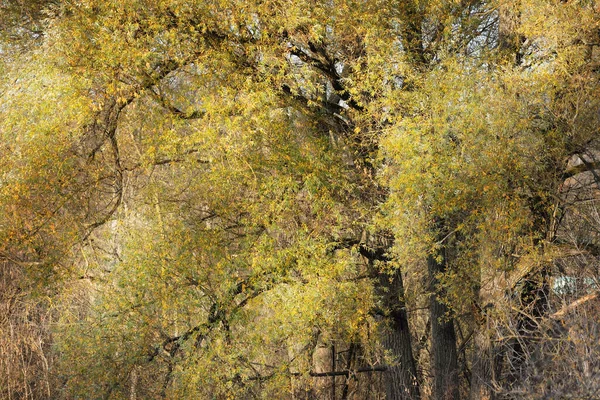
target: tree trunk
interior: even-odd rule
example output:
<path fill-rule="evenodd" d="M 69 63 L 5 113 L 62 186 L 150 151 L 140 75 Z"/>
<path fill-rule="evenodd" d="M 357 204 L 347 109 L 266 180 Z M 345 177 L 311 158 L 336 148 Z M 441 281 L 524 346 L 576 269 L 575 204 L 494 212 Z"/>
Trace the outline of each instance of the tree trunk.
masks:
<path fill-rule="evenodd" d="M 331 345 L 324 342 L 321 334 L 320 333 L 316 347 L 313 353 L 313 371 L 316 373 L 324 373 L 335 372 L 335 369 L 331 367 L 334 363 L 333 354 L 331 350 Z M 331 400 L 335 400 L 334 394 L 331 391 L 335 383 L 335 376 L 330 377 L 317 377 L 313 378 L 313 395 L 315 399 Z"/>
<path fill-rule="evenodd" d="M 412 400 L 420 398 L 419 384 L 417 379 L 416 368 L 411 345 L 411 338 L 405 304 L 403 299 L 404 290 L 401 271 L 397 270 L 392 276 L 381 272 L 380 281 L 384 305 L 389 314 L 389 326 L 385 326 L 382 331 L 384 348 L 394 355 L 396 363 L 385 374 L 385 388 L 387 400 Z"/>
<path fill-rule="evenodd" d="M 494 308 L 491 299 L 502 297 L 503 294 L 499 292 L 498 288 L 502 287 L 494 277 L 493 273 L 483 267 L 480 267 L 479 274 L 479 281 L 481 286 L 475 290 L 474 297 L 479 303 L 473 307 L 478 309 L 474 311 L 477 326 L 473 336 L 473 341 L 474 347 L 471 361 L 470 400 L 496 400 L 497 378 L 499 374 L 500 361 L 503 353 L 493 343 L 490 331 L 490 317 L 487 313 Z"/>
<path fill-rule="evenodd" d="M 522 379 L 524 375 L 523 369 L 527 367 L 527 364 L 532 362 L 531 358 L 533 338 L 539 335 L 538 329 L 539 329 L 538 321 L 548 313 L 549 305 L 548 307 L 549 286 L 547 272 L 544 268 L 537 278 L 534 276 L 524 278 L 521 291 L 519 308 L 522 312 L 517 315 L 517 332 L 509 353 L 510 367 L 508 382 L 511 384 L 518 384 Z"/>
<path fill-rule="evenodd" d="M 430 303 L 431 335 L 431 346 L 433 381 L 433 386 L 432 391 L 434 400 L 442 400 L 459 399 L 458 364 L 456 337 L 453 321 L 448 315 L 448 309 L 446 305 L 440 301 L 440 296 L 443 295 L 443 290 L 439 288 L 438 274 L 444 272 L 446 264 L 445 250 L 442 248 L 438 254 L 433 254 L 428 257 L 428 268 L 430 277 L 432 293 Z"/>
<path fill-rule="evenodd" d="M 495 358 L 493 352 L 493 346 L 485 326 L 481 326 L 474 335 L 474 350 L 471 370 L 472 372 L 471 377 L 470 400 L 495 400 L 495 393 L 492 386 L 494 379 L 494 364 Z"/>

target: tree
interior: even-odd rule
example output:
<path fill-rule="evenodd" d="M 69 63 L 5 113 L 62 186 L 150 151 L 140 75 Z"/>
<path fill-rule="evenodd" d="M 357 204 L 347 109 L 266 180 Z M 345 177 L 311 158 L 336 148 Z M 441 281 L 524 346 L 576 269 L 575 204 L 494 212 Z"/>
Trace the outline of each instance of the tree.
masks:
<path fill-rule="evenodd" d="M 565 160 L 589 149 L 597 124 L 595 49 L 597 14 L 594 7 L 573 2 L 437 1 L 303 2 L 102 1 L 50 4 L 42 43 L 5 58 L 2 92 L 1 205 L 0 256 L 52 300 L 52 368 L 53 397 L 150 398 L 352 397 L 400 399 L 432 398 L 490 398 L 500 391 L 510 393 L 525 381 L 526 356 L 540 341 L 526 338 L 544 333 L 539 327 L 553 314 L 548 280 L 567 247 L 559 232 L 572 207 L 564 193 Z M 568 22 L 555 29 L 544 21 L 566 17 Z M 579 158 L 591 174 L 593 164 L 583 155 Z M 30 21 L 16 18 L 17 32 Z M 424 320 L 417 310 L 424 305 L 429 311 Z M 515 340 L 501 339 L 510 329 Z"/>

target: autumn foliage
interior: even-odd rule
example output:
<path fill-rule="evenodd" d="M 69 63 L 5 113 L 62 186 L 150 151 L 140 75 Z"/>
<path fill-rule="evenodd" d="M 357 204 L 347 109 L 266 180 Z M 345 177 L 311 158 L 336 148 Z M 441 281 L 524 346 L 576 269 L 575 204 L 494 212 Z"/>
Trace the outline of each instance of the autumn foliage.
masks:
<path fill-rule="evenodd" d="M 0 0 L 0 397 L 10 399 L 474 399 L 596 398 L 600 396 L 599 338 L 600 216 L 600 2 L 578 0 L 371 0 L 367 1 L 249 0 L 84 0 L 62 1 Z"/>

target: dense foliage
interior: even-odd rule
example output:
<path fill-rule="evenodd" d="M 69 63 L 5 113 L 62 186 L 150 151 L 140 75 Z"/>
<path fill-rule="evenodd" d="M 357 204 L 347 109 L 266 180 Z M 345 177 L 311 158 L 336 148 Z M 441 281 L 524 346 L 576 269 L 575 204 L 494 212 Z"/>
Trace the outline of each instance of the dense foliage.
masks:
<path fill-rule="evenodd" d="M 302 0 L 85 0 L 63 1 L 0 0 L 0 353 L 0 398 L 102 398 L 243 399 L 247 398 L 402 399 L 596 398 L 600 393 L 597 298 L 600 259 L 599 174 L 600 140 L 600 6 L 596 1 L 556 0 L 348 0 L 323 2 Z"/>

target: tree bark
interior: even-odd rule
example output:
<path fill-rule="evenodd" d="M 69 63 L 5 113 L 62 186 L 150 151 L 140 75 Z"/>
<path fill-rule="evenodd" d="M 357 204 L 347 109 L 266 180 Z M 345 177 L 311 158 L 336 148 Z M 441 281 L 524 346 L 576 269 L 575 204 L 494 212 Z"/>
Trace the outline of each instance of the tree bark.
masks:
<path fill-rule="evenodd" d="M 471 369 L 472 373 L 471 377 L 470 400 L 495 400 L 495 393 L 492 386 L 494 379 L 494 364 L 495 358 L 492 343 L 485 327 L 479 327 L 474 337 L 474 347 L 472 365 Z"/>
<path fill-rule="evenodd" d="M 497 285 L 497 281 L 489 271 L 480 266 L 479 273 L 479 281 L 481 286 L 476 288 L 474 295 L 477 304 L 473 304 L 475 320 L 477 325 L 473 338 L 473 352 L 471 360 L 470 400 L 496 400 L 497 378 L 500 372 L 499 368 L 501 364 L 502 352 L 494 345 L 490 331 L 490 317 L 487 313 L 494 308 L 490 300 L 494 298 L 502 297 L 502 293 L 498 293 L 498 288 L 502 285 Z"/>
<path fill-rule="evenodd" d="M 404 290 L 401 271 L 397 270 L 392 276 L 385 273 L 380 273 L 380 284 L 383 289 L 383 299 L 384 305 L 389 313 L 389 326 L 384 326 L 382 334 L 383 346 L 395 356 L 395 362 L 385 374 L 385 388 L 387 400 L 412 400 L 421 398 L 415 363 L 412 350 L 410 333 L 407 314 L 404 301 Z"/>
<path fill-rule="evenodd" d="M 546 270 L 542 269 L 538 276 L 525 277 L 522 286 L 520 297 L 520 304 L 519 308 L 522 312 L 517 315 L 517 324 L 516 331 L 517 337 L 512 344 L 509 355 L 509 365 L 510 369 L 508 379 L 509 383 L 514 385 L 521 381 L 524 375 L 524 370 L 531 361 L 532 350 L 531 346 L 539 332 L 539 321 L 548 314 L 549 307 L 548 303 L 549 289 L 548 279 Z"/>
<path fill-rule="evenodd" d="M 446 267 L 446 256 L 445 251 L 443 247 L 438 254 L 429 255 L 427 264 L 430 277 L 431 285 L 430 315 L 431 323 L 431 346 L 433 381 L 432 396 L 437 400 L 450 400 L 459 399 L 458 353 L 456 343 L 456 336 L 453 319 L 448 316 L 449 309 L 440 299 L 444 291 L 439 286 L 438 274 L 443 273 Z"/>
<path fill-rule="evenodd" d="M 316 377 L 313 382 L 313 386 L 314 398 L 317 398 L 327 400 L 335 400 L 334 393 L 332 395 L 332 389 L 335 383 L 335 375 L 328 373 L 335 373 L 335 369 L 331 369 L 334 362 L 333 354 L 331 350 L 331 346 L 323 341 L 322 335 L 319 335 L 316 347 L 313 353 L 313 364 L 314 376 Z"/>

